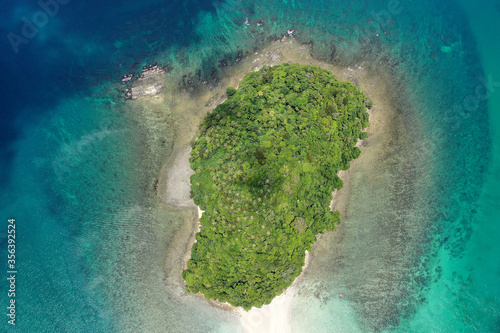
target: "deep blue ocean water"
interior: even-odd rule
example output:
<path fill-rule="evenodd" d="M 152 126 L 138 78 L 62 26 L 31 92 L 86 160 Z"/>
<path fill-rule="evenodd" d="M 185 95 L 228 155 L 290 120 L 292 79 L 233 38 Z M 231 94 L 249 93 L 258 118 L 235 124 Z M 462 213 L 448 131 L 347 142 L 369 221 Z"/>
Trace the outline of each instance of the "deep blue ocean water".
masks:
<path fill-rule="evenodd" d="M 235 320 L 217 311 L 175 297 L 165 290 L 163 268 L 167 244 L 181 221 L 179 215 L 163 209 L 153 190 L 159 169 L 171 150 L 173 127 L 144 123 L 131 112 L 118 83 L 122 75 L 140 71 L 143 65 L 157 62 L 173 67 L 172 77 L 189 76 L 196 83 L 224 75 L 223 63 L 234 64 L 239 56 L 251 53 L 295 27 L 298 41 L 313 44 L 312 55 L 319 59 L 349 65 L 363 60 L 390 65 L 401 113 L 409 120 L 422 124 L 414 157 L 431 156 L 423 162 L 428 180 L 414 190 L 420 206 L 406 207 L 401 219 L 414 219 L 422 230 L 417 252 L 406 254 L 407 270 L 394 284 L 402 293 L 381 313 L 360 299 L 352 301 L 352 312 L 337 314 L 325 303 L 311 309 L 312 315 L 292 324 L 301 331 L 500 332 L 500 185 L 500 66 L 498 62 L 500 34 L 500 2 L 491 0 L 477 1 L 305 1 L 284 0 L 264 1 L 127 1 L 120 3 L 100 1 L 79 2 L 70 0 L 49 8 L 54 17 L 38 14 L 42 9 L 36 1 L 5 1 L 0 12 L 1 121 L 0 126 L 0 275 L 7 277 L 7 220 L 15 217 L 17 240 L 16 327 L 7 324 L 7 280 L 0 284 L 1 331 L 36 332 L 125 332 L 154 331 L 181 332 L 236 331 Z M 395 164 L 402 180 L 415 172 Z M 337 327 L 334 322 L 349 320 L 351 324 Z M 354 295 L 364 287 L 353 283 Z M 25 27 L 27 22 L 38 23 L 39 28 Z M 255 26 L 258 19 L 264 21 L 264 28 Z M 252 25 L 243 24 L 247 16 Z"/>

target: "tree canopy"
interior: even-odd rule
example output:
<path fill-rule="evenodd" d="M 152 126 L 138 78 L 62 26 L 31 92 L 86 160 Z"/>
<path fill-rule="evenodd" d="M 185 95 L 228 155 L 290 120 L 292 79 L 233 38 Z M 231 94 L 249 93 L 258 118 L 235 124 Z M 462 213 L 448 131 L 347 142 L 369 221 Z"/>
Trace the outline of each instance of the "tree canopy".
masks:
<path fill-rule="evenodd" d="M 349 82 L 342 82 L 333 77 L 332 73 L 315 66 L 284 64 L 249 73 L 241 81 L 239 89 L 227 88 L 228 99 L 208 114 L 200 126 L 197 140 L 192 144 L 191 167 L 195 172 L 191 179 L 192 199 L 204 212 L 200 220 L 200 231 L 183 275 L 189 292 L 204 294 L 208 298 L 249 309 L 267 304 L 293 282 L 304 266 L 305 250 L 310 250 L 317 234 L 333 229 L 340 221 L 340 214 L 329 209 L 333 190 L 342 188 L 342 182 L 337 175 L 339 170 L 348 170 L 350 160 L 359 157 L 360 151 L 355 145 L 359 137 L 366 138 L 363 129 L 369 125 L 366 109 L 372 102 L 356 87 Z"/>

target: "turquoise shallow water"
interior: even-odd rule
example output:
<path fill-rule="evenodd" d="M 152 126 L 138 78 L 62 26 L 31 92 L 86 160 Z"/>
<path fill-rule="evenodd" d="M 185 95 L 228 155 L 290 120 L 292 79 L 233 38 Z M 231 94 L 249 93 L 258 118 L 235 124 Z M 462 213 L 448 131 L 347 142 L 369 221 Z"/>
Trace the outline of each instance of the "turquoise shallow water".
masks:
<path fill-rule="evenodd" d="M 500 221 L 500 130 L 500 68 L 497 64 L 500 8 L 495 1 L 390 2 L 384 1 L 225 1 L 160 2 L 156 1 L 115 3 L 68 3 L 15 55 L 6 37 L 1 40 L 2 92 L 0 215 L 5 230 L 0 230 L 1 258 L 6 258 L 6 219 L 17 218 L 18 326 L 10 327 L 4 319 L 0 327 L 21 332 L 234 332 L 240 330 L 237 318 L 183 293 L 166 278 L 165 258 L 174 233 L 191 215 L 167 211 L 153 193 L 161 165 L 170 152 L 176 124 L 169 114 L 157 116 L 123 99 L 119 78 L 147 63 L 158 62 L 172 66 L 171 78 L 182 88 L 188 80 L 181 79 L 184 74 L 196 86 L 224 75 L 225 68 L 294 27 L 297 40 L 311 45 L 313 57 L 348 66 L 363 60 L 391 67 L 392 94 L 401 121 L 386 160 L 375 171 L 386 181 L 366 183 L 366 172 L 353 179 L 350 208 L 333 243 L 325 242 L 322 256 L 314 261 L 305 281 L 302 295 L 294 302 L 292 326 L 297 332 L 347 332 L 386 331 L 409 332 L 491 332 L 500 331 L 500 235 L 496 227 Z M 35 3 L 23 2 L 7 5 L 1 16 L 1 35 L 22 30 L 22 16 L 30 17 L 39 9 Z M 7 304 L 7 284 L 0 285 L 0 302 Z M 347 295 L 341 302 L 337 296 L 340 291 Z M 258 19 L 264 21 L 264 27 L 255 26 Z"/>

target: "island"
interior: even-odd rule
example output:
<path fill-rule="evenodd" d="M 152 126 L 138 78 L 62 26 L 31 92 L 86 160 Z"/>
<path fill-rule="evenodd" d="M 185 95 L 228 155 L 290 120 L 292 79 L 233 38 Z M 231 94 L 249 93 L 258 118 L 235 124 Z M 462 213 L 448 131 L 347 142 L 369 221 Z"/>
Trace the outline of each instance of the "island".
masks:
<path fill-rule="evenodd" d="M 268 304 L 288 287 L 301 272 L 306 251 L 310 250 L 318 235 L 340 223 L 340 213 L 329 208 L 334 189 L 341 189 L 343 184 L 337 173 L 350 167 L 350 161 L 360 156 L 357 140 L 367 138 L 364 130 L 369 124 L 367 108 L 371 108 L 372 102 L 360 89 L 349 82 L 340 82 L 328 71 L 312 65 L 283 64 L 271 67 L 265 66 L 244 76 L 237 90 L 231 87 L 227 88 L 227 100 L 209 113 L 201 124 L 196 140 L 192 144 L 190 163 L 194 173 L 191 177 L 191 195 L 196 205 L 204 212 L 200 220 L 200 229 L 195 238 L 187 268 L 182 275 L 188 291 L 202 294 L 207 298 L 242 307 L 246 310 Z"/>

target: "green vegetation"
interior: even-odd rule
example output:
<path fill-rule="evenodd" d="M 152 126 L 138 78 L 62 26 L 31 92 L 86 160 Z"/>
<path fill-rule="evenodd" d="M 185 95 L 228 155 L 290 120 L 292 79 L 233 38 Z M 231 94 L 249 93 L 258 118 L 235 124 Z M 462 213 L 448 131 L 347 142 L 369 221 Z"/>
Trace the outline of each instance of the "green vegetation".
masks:
<path fill-rule="evenodd" d="M 231 96 L 235 94 L 238 91 L 233 87 L 228 87 L 226 90 L 227 96 Z"/>
<path fill-rule="evenodd" d="M 315 235 L 334 228 L 335 224 L 340 223 L 340 214 L 329 210 L 333 190 L 342 188 L 342 182 L 337 175 L 338 170 L 349 168 L 349 161 L 359 156 L 360 151 L 355 145 L 368 123 L 366 108 L 372 103 L 359 89 L 348 82 L 340 82 L 329 72 L 318 67 L 295 64 L 285 64 L 279 66 L 265 67 L 244 77 L 238 90 L 227 88 L 228 99 L 207 116 L 201 125 L 197 140 L 192 144 L 191 165 L 195 173 L 191 178 L 193 201 L 204 211 L 187 270 L 182 273 L 189 291 L 203 293 L 206 297 L 249 309 L 267 304 L 294 281 L 304 264 L 305 253 L 316 239 Z"/>

